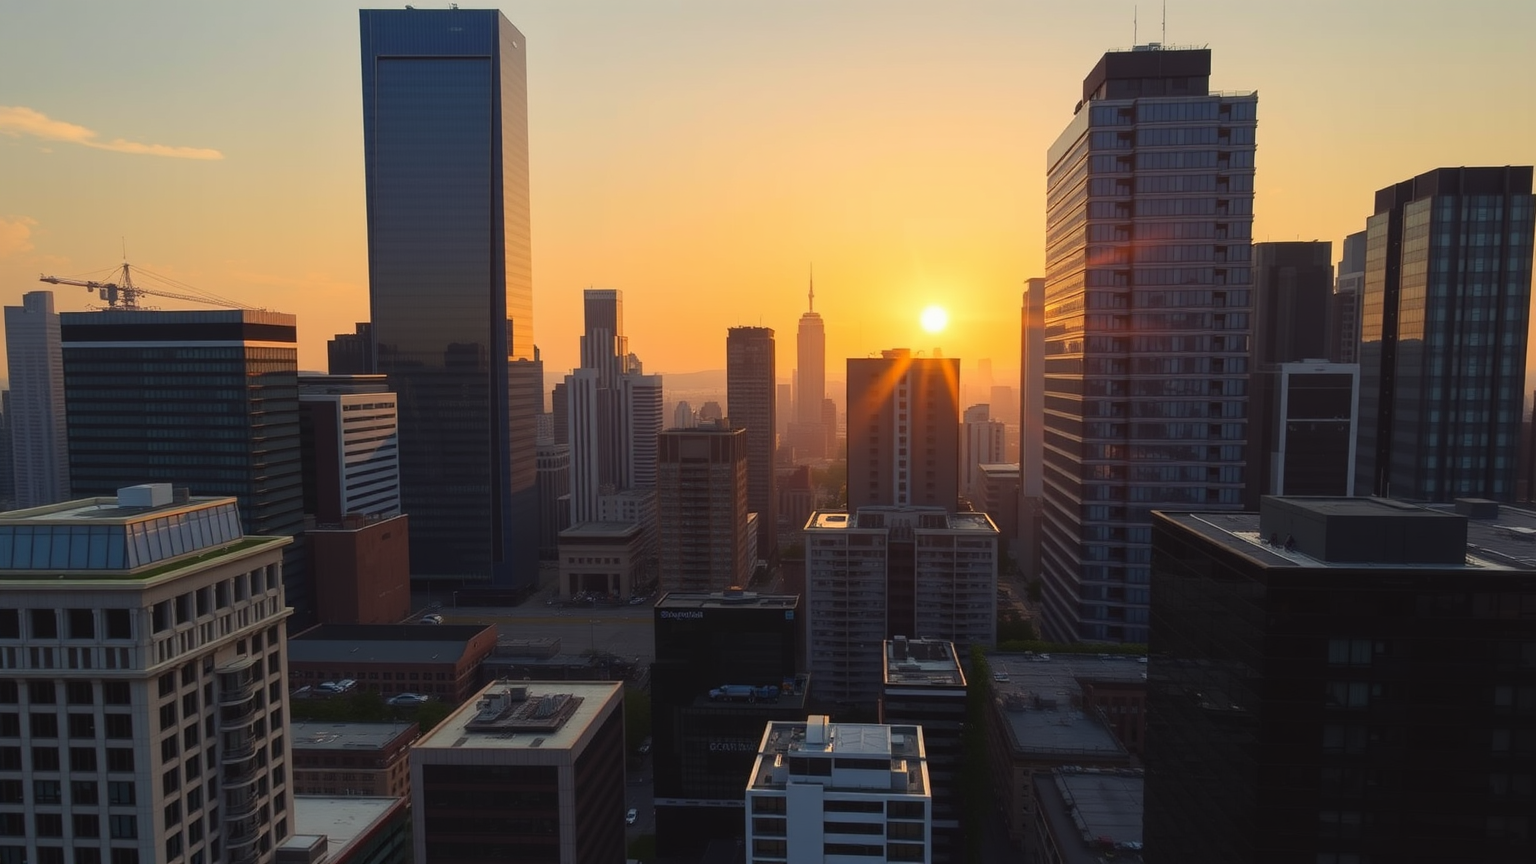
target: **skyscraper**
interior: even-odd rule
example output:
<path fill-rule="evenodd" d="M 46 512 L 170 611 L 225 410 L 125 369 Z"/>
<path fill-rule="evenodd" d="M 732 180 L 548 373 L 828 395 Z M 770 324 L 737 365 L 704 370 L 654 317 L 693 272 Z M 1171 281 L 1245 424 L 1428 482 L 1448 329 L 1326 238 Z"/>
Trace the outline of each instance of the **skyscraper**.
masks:
<path fill-rule="evenodd" d="M 1020 539 L 1016 558 L 1027 580 L 1039 579 L 1043 520 L 1044 386 L 1044 314 L 1045 280 L 1037 277 L 1028 279 L 1021 300 L 1020 329 L 1020 485 L 1019 520 L 1016 536 Z"/>
<path fill-rule="evenodd" d="M 990 404 L 981 404 L 968 407 L 963 414 L 959 464 L 961 493 L 978 507 L 985 498 L 985 482 L 982 471 L 982 465 L 1005 462 L 1006 427 L 1002 419 L 993 417 Z"/>
<path fill-rule="evenodd" d="M 1210 92 L 1210 50 L 1174 50 L 1151 45 L 1106 53 L 1086 78 L 1074 117 L 1049 150 L 1044 370 L 1044 543 L 1045 633 L 1056 640 L 1146 641 L 1151 510 L 1168 507 L 1238 508 L 1243 488 L 1252 275 L 1250 261 L 1257 95 Z"/>
<path fill-rule="evenodd" d="M 732 327 L 727 332 L 727 397 L 730 422 L 733 428 L 745 429 L 747 434 L 748 486 L 748 508 L 758 514 L 758 554 L 766 560 L 777 558 L 777 496 L 774 463 L 776 418 L 775 401 L 775 353 L 774 330 L 762 327 Z"/>
<path fill-rule="evenodd" d="M 1414 500 L 1445 501 L 1466 496 L 1511 501 L 1516 493 L 1532 276 L 1533 205 L 1531 167 L 1440 168 L 1376 192 L 1375 214 L 1367 220 L 1367 246 L 1361 325 L 1361 385 L 1356 492 Z"/>
<path fill-rule="evenodd" d="M 812 281 L 808 295 L 808 310 L 800 317 L 797 334 L 797 363 L 795 389 L 795 415 L 790 430 L 791 441 L 798 458 L 817 459 L 829 457 L 825 443 L 827 436 L 823 427 L 822 406 L 825 395 L 825 329 L 822 317 L 814 311 L 814 286 Z"/>
<path fill-rule="evenodd" d="M 412 515 L 412 578 L 518 587 L 534 582 L 537 568 L 536 414 L 542 409 L 542 374 L 533 341 L 526 72 L 524 36 L 497 11 L 450 9 L 362 10 L 360 15 L 371 313 L 377 372 L 387 374 L 400 403 L 400 460 L 404 509 Z"/>
<path fill-rule="evenodd" d="M 371 324 L 365 322 L 357 323 L 353 334 L 339 333 L 327 342 L 328 362 L 328 372 L 332 375 L 357 375 L 372 374 L 374 370 L 374 349 Z"/>
<path fill-rule="evenodd" d="M 848 503 L 850 511 L 873 505 L 924 505 L 956 510 L 959 493 L 959 359 L 913 357 L 908 349 L 883 350 L 881 358 L 851 358 L 847 360 L 848 448 Z"/>
<path fill-rule="evenodd" d="M 11 398 L 7 416 L 10 424 L 16 505 L 21 508 L 46 505 L 67 499 L 71 495 L 59 316 L 54 310 L 52 291 L 34 291 L 23 294 L 21 307 L 4 307 Z"/>
<path fill-rule="evenodd" d="M 1337 268 L 1335 285 L 1328 323 L 1329 359 L 1341 363 L 1358 363 L 1360 305 L 1363 292 L 1367 232 L 1359 231 L 1346 237 L 1343 242 L 1342 255 Z"/>
<path fill-rule="evenodd" d="M 297 368 L 296 320 L 293 315 L 254 310 L 64 312 L 60 317 L 66 403 L 69 416 L 69 456 L 72 488 L 76 496 L 109 495 L 153 471 L 156 480 L 204 494 L 236 497 L 247 535 L 297 537 L 305 526 Z M 284 550 L 285 593 L 299 624 L 314 623 L 314 597 L 301 536 Z"/>
<path fill-rule="evenodd" d="M 747 532 L 748 451 L 746 431 L 712 423 L 689 430 L 668 430 L 660 434 L 656 520 L 660 554 L 660 582 L 662 591 L 712 592 L 746 584 L 751 574 Z"/>

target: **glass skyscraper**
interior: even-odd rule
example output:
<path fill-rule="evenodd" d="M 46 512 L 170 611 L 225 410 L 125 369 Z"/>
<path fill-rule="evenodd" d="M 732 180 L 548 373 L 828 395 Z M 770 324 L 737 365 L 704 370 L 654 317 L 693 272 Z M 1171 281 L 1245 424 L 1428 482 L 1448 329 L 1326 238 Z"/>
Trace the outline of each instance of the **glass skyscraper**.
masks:
<path fill-rule="evenodd" d="M 409 9 L 360 12 L 371 309 L 376 371 L 386 375 L 399 398 L 400 467 L 404 510 L 411 515 L 412 578 L 522 588 L 537 579 L 536 415 L 542 408 L 542 372 L 533 343 L 526 65 L 524 36 L 496 10 Z"/>
<path fill-rule="evenodd" d="M 1243 492 L 1252 279 L 1250 261 L 1257 95 L 1210 92 L 1211 51 L 1149 45 L 1105 54 L 1086 79 L 1075 116 L 1048 152 L 1047 272 L 1044 317 L 1044 515 L 1042 553 L 1046 636 L 1056 640 L 1147 641 L 1152 509 L 1237 509 Z"/>
<path fill-rule="evenodd" d="M 1368 219 L 1360 339 L 1361 391 L 1356 490 L 1360 493 L 1437 502 L 1468 497 L 1513 501 L 1516 495 L 1532 278 L 1533 206 L 1531 166 L 1517 167 L 1440 168 L 1377 192 L 1375 214 Z"/>

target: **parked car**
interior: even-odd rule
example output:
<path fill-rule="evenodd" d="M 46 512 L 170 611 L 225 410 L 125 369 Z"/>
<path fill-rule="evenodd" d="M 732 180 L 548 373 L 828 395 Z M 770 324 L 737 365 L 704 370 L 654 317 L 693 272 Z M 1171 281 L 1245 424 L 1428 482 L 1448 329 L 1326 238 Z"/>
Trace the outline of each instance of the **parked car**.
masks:
<path fill-rule="evenodd" d="M 627 812 L 625 818 L 626 825 L 634 825 L 637 820 L 637 810 L 634 808 L 630 808 Z"/>
<path fill-rule="evenodd" d="M 426 694 L 404 693 L 390 697 L 387 702 L 390 706 L 399 707 L 416 707 L 431 701 L 432 697 Z"/>
<path fill-rule="evenodd" d="M 437 614 L 429 614 L 421 617 L 418 623 L 423 624 L 436 625 L 440 625 L 444 623 L 444 620 L 442 616 Z"/>
<path fill-rule="evenodd" d="M 318 695 L 333 696 L 345 694 L 355 689 L 357 682 L 353 679 L 339 679 L 341 680 L 323 682 L 315 686 L 315 693 Z"/>

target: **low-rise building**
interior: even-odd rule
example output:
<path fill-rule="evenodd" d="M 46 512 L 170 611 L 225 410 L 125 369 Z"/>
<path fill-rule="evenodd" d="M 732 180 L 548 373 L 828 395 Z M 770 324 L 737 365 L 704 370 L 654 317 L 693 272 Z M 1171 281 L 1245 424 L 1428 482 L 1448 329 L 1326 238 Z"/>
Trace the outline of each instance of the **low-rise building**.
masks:
<path fill-rule="evenodd" d="M 869 860 L 931 862 L 931 790 L 920 727 L 846 723 L 834 725 L 825 715 L 812 715 L 802 722 L 772 722 L 765 730 L 747 787 L 746 860 L 751 864 L 834 862 Z"/>
<path fill-rule="evenodd" d="M 296 688 L 311 687 L 310 694 L 320 683 L 353 680 L 357 689 L 378 691 L 385 697 L 405 693 L 423 694 L 458 705 L 480 689 L 480 666 L 496 645 L 496 625 L 395 625 L 321 625 L 289 640 L 290 682 Z"/>
<path fill-rule="evenodd" d="M 407 722 L 383 723 L 309 721 L 294 723 L 291 730 L 293 765 L 293 786 L 296 795 L 337 796 L 375 796 L 409 798 L 409 747 L 419 736 L 418 724 Z"/>
<path fill-rule="evenodd" d="M 594 521 L 579 523 L 559 532 L 559 597 L 569 600 L 580 596 L 625 599 L 636 593 L 638 588 L 637 575 L 645 561 L 645 533 L 641 524 L 630 521 Z"/>
<path fill-rule="evenodd" d="M 408 864 L 411 860 L 409 799 L 396 797 L 332 797 L 300 794 L 294 797 L 296 833 L 278 849 L 277 864 Z"/>
<path fill-rule="evenodd" d="M 1025 860 L 1043 864 L 1142 864 L 1143 773 L 1137 769 L 1106 769 L 1063 767 L 1036 776 L 1034 781 L 1038 802 L 1028 839 Z"/>
<path fill-rule="evenodd" d="M 456 864 L 468 861 L 540 861 L 576 864 L 625 860 L 625 771 L 622 684 L 583 682 L 521 682 L 491 684 L 415 743 L 411 755 L 414 862 L 421 864 Z"/>

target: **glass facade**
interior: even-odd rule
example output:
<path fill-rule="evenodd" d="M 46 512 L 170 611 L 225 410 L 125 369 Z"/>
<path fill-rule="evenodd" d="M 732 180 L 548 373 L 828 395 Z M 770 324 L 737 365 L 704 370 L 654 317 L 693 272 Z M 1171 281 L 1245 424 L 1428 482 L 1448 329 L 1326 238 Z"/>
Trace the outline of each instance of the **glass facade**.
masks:
<path fill-rule="evenodd" d="M 1461 497 L 1515 500 L 1532 274 L 1533 201 L 1531 168 L 1441 168 L 1377 193 L 1377 213 L 1368 220 L 1360 353 L 1362 386 L 1357 492 L 1416 500 L 1447 501 Z"/>
<path fill-rule="evenodd" d="M 1042 557 L 1048 638 L 1145 642 L 1148 634 L 1150 511 L 1161 508 L 1238 509 L 1244 488 L 1252 282 L 1250 263 L 1257 95 L 1215 94 L 1189 85 L 1209 73 L 1209 52 L 1150 49 L 1107 54 L 1085 85 L 1086 100 L 1048 154 L 1047 267 L 1044 324 L 1044 520 Z M 1179 71 L 1163 82 L 1157 69 Z M 1134 93 L 1189 94 L 1129 97 Z"/>
<path fill-rule="evenodd" d="M 365 149 L 372 324 L 377 366 L 399 395 L 400 457 L 403 507 L 412 517 L 412 578 L 525 585 L 536 578 L 538 517 L 535 472 L 535 415 L 542 404 L 542 380 L 533 343 L 525 51 L 523 36 L 495 10 L 407 10 L 361 11 Z"/>
<path fill-rule="evenodd" d="M 240 540 L 243 534 L 237 506 L 232 502 L 188 511 L 171 513 L 125 524 L 86 525 L 82 524 L 0 524 L 0 569 L 67 570 L 131 570 L 184 554 Z"/>

